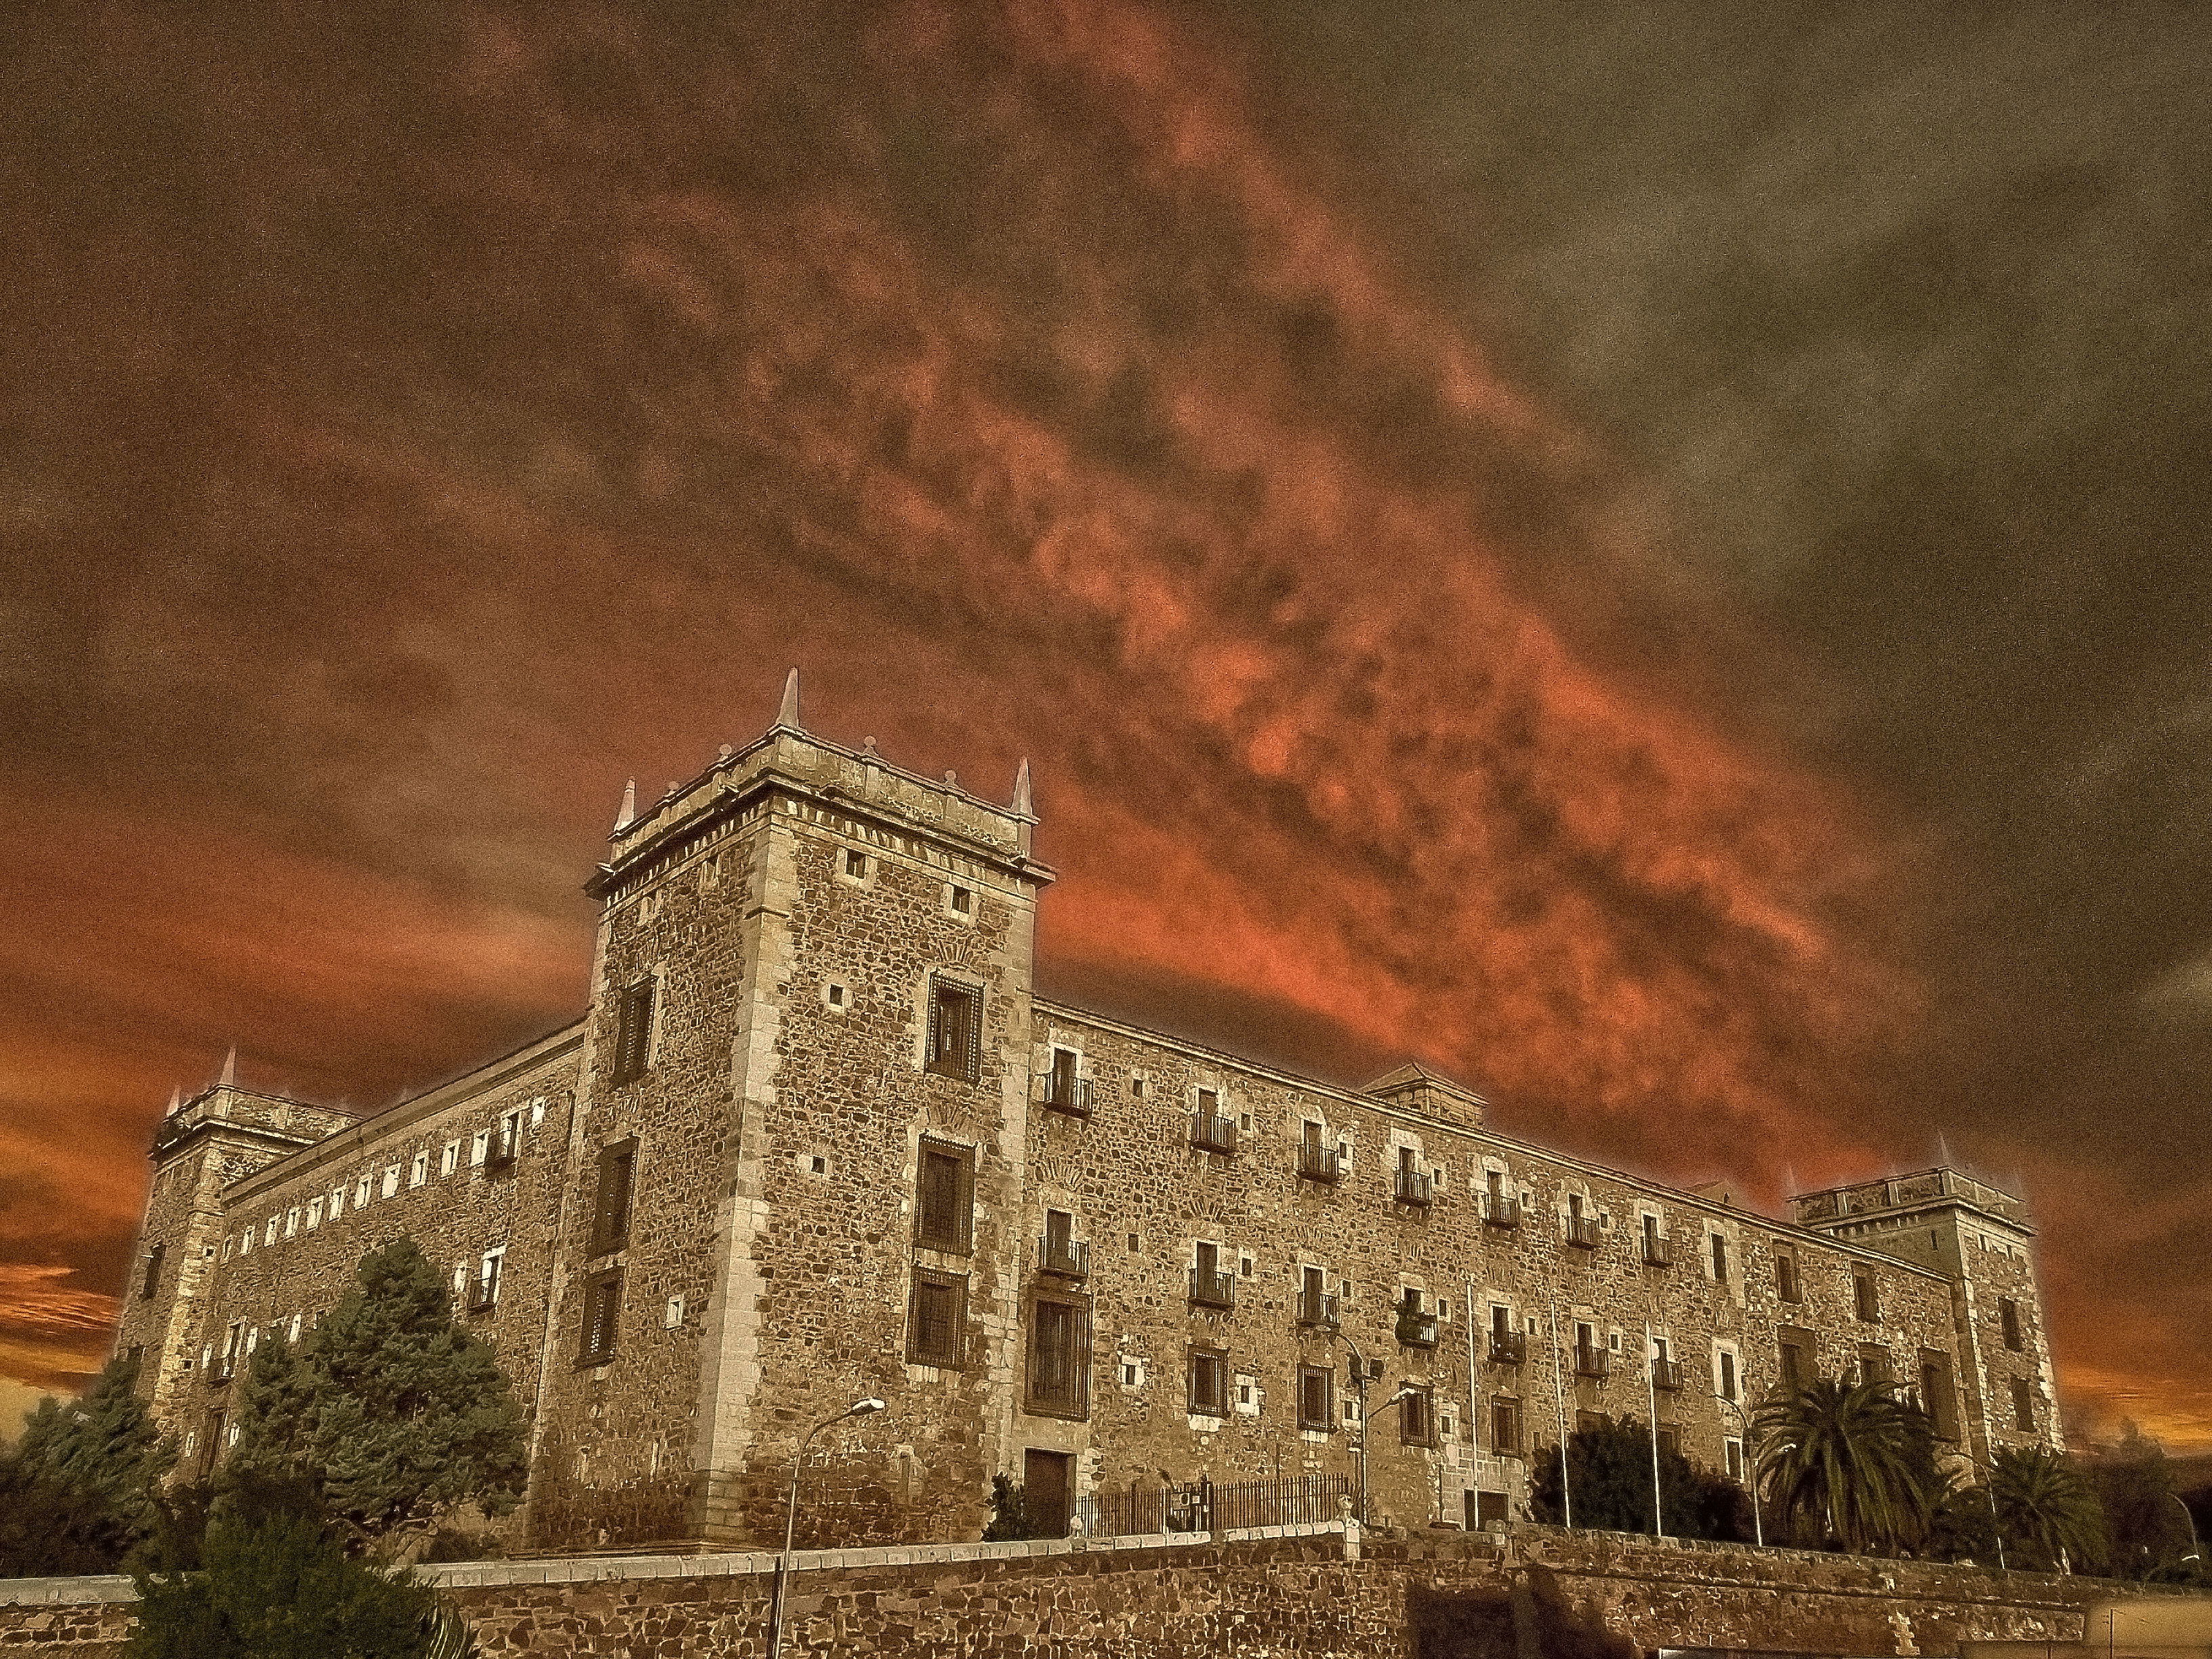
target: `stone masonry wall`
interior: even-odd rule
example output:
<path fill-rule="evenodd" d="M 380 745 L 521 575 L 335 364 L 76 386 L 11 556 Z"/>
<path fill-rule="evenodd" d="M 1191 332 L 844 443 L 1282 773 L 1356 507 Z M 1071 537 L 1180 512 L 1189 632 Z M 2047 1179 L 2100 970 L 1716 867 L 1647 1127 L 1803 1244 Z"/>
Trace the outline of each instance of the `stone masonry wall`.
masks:
<path fill-rule="evenodd" d="M 2092 1604 L 2183 1599 L 2111 1583 L 1771 1550 L 1665 1543 L 1631 1535 L 1524 1528 L 1506 1536 L 1368 1538 L 1354 1560 L 1339 1527 L 1179 1539 L 1122 1540 L 1085 1548 L 1066 1542 L 850 1550 L 799 1557 L 788 1598 L 785 1651 L 796 1655 L 1008 1656 L 1047 1653 L 1074 1659 L 1186 1659 L 1236 1652 L 1391 1659 L 1414 1653 L 1419 1614 L 1498 1601 L 1521 1584 L 1552 1609 L 1650 1651 L 1669 1646 L 1832 1655 L 1956 1654 L 1962 1641 L 2079 1639 Z M 486 1656 L 743 1658 L 765 1652 L 774 1557 L 757 1555 L 461 1564 L 425 1570 L 463 1609 Z M 0 1653 L 110 1659 L 126 1629 L 131 1593 L 127 1579 L 0 1583 Z"/>
<path fill-rule="evenodd" d="M 1229 1480 L 1281 1473 L 1352 1472 L 1344 1346 L 1296 1322 L 1302 1271 L 1321 1267 L 1346 1339 L 1385 1370 L 1369 1398 L 1380 1404 L 1403 1382 L 1433 1389 L 1439 1444 L 1406 1445 L 1396 1418 L 1378 1418 L 1369 1449 L 1370 1487 L 1380 1509 L 1412 1524 L 1463 1519 L 1468 1488 L 1524 1496 L 1527 1457 L 1584 1413 L 1649 1418 L 1650 1395 L 1693 1460 L 1723 1468 L 1741 1416 L 1720 1399 L 1719 1351 L 1735 1356 L 1738 1402 L 1750 1409 L 1776 1379 L 1784 1330 L 1803 1332 L 1813 1368 L 1828 1376 L 1852 1370 L 1875 1348 L 1908 1381 L 1921 1348 L 1956 1355 L 1949 1283 L 1893 1259 L 1480 1130 L 1451 1126 L 1061 1006 L 1040 1002 L 1035 1074 L 1041 1080 L 1054 1046 L 1074 1049 L 1092 1091 L 1090 1118 L 1034 1109 L 1024 1240 L 1038 1238 L 1048 1208 L 1070 1210 L 1089 1250 L 1099 1371 L 1080 1466 L 1086 1485 L 1104 1488 L 1170 1473 Z M 1233 1383 L 1229 1413 L 1202 1417 L 1188 1411 L 1188 1357 L 1194 1346 L 1226 1350 Z M 1337 1423 L 1326 1433 L 1299 1427 L 1294 1389 L 1301 1362 L 1337 1373 Z M 1212 1242 L 1237 1283 L 1235 1308 L 1194 1305 L 1188 1276 L 1199 1242 Z M 1238 1135 L 1233 1155 L 1197 1151 L 1190 1142 L 1195 1091 L 1215 1090 Z M 1333 1186 L 1299 1178 L 1296 1157 L 1306 1121 L 1321 1123 L 1324 1145 L 1349 1148 L 1348 1172 Z M 1399 1342 L 1395 1310 L 1408 1288 L 1440 1318 L 1434 1347 Z M 1504 1306 L 1527 1352 L 1521 1364 L 1492 1363 L 1488 1340 L 1492 1304 Z M 1522 1205 L 1518 1227 L 1486 1225 L 1481 1200 L 1491 1170 Z M 1679 1389 L 1646 1390 L 1646 1322 L 1679 1366 Z M 1401 1147 L 1435 1181 L 1427 1206 L 1396 1201 Z M 1588 1325 L 1612 1365 L 1607 1378 L 1575 1376 L 1576 1326 Z M 1570 1194 L 1598 1224 L 1595 1249 L 1565 1243 Z M 1652 1212 L 1673 1264 L 1644 1263 L 1641 1216 Z M 1519 1405 L 1518 1441 L 1494 1443 L 1494 1405 Z M 1794 1254 L 1802 1300 L 1782 1301 L 1774 1257 Z M 1063 1425 L 1024 1423 L 1028 1442 L 1073 1449 Z M 1875 1280 L 1877 1319 L 1857 1319 L 1854 1274 Z M 1713 1236 L 1726 1239 L 1725 1279 L 1714 1276 Z M 1563 1358 L 1556 1390 L 1553 1364 L 1554 1317 Z M 1468 1320 L 1470 1296 L 1477 1331 L 1471 1367 Z"/>

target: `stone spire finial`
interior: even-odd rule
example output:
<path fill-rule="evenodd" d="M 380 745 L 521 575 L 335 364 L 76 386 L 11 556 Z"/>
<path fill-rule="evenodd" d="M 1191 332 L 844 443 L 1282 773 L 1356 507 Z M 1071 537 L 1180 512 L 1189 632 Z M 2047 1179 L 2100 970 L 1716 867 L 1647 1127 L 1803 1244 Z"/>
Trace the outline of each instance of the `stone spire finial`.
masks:
<path fill-rule="evenodd" d="M 236 1086 L 236 1076 L 237 1047 L 234 1042 L 229 1048 L 218 1080 L 220 1086 Z"/>
<path fill-rule="evenodd" d="M 788 671 L 775 726 L 796 732 L 801 731 L 799 708 L 799 672 L 795 665 Z"/>
<path fill-rule="evenodd" d="M 626 782 L 622 801 L 614 826 L 614 831 L 618 834 L 629 826 L 635 818 L 635 785 L 634 778 Z"/>
<path fill-rule="evenodd" d="M 173 1085 L 172 1096 L 167 1109 L 168 1114 L 173 1115 L 180 1108 L 183 1102 L 181 1085 Z"/>
<path fill-rule="evenodd" d="M 1029 759 L 1025 756 L 1020 763 L 1015 782 L 1011 810 L 1017 815 L 1028 815 L 1033 812 L 1031 775 Z"/>

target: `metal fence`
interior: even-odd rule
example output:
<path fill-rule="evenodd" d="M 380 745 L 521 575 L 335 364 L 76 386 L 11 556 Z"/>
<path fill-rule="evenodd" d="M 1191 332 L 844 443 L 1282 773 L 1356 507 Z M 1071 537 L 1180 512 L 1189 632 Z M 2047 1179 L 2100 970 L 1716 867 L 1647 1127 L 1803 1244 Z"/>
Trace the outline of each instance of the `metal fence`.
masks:
<path fill-rule="evenodd" d="M 1285 1477 L 1219 1485 L 1204 1478 L 1188 1485 L 1132 1483 L 1079 1497 L 1075 1513 L 1086 1535 L 1099 1536 L 1207 1531 L 1335 1521 L 1353 1496 L 1353 1482 L 1348 1474 Z"/>

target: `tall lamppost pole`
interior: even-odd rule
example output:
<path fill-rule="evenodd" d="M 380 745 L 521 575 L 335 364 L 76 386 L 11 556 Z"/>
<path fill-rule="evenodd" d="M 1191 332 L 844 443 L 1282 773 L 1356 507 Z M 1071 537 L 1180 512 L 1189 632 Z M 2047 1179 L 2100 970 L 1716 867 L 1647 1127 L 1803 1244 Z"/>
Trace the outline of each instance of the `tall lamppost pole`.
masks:
<path fill-rule="evenodd" d="M 1368 1521 L 1367 1392 L 1370 1381 L 1366 1363 L 1352 1340 L 1344 1335 L 1340 1327 L 1332 1323 L 1328 1328 L 1330 1336 L 1343 1346 L 1352 1357 L 1353 1385 L 1359 1399 L 1358 1440 L 1357 1447 L 1358 1519 L 1364 1528 Z"/>
<path fill-rule="evenodd" d="M 2193 1514 L 2187 1504 L 2178 1493 L 2167 1492 L 2167 1496 L 2181 1508 L 2188 1525 L 2191 1547 L 2190 1554 L 2183 1559 L 2186 1562 L 2201 1562 L 2200 1546 Z"/>
<path fill-rule="evenodd" d="M 1715 1398 L 1736 1411 L 1742 1426 L 1745 1451 L 1746 1473 L 1753 1504 L 1755 1543 L 1761 1548 L 1764 1545 L 1762 1510 L 1755 1443 L 1752 1432 L 1751 1420 L 1740 1402 L 1717 1391 Z"/>
<path fill-rule="evenodd" d="M 786 1534 L 774 1581 L 768 1659 L 779 1659 L 781 1646 L 784 1608 L 795 1524 L 796 1501 L 805 1453 L 816 1434 L 836 1423 L 884 1410 L 886 1404 L 880 1397 L 862 1399 L 843 1411 L 815 1425 L 802 1439 L 794 1455 L 793 1474 L 787 1498 Z"/>

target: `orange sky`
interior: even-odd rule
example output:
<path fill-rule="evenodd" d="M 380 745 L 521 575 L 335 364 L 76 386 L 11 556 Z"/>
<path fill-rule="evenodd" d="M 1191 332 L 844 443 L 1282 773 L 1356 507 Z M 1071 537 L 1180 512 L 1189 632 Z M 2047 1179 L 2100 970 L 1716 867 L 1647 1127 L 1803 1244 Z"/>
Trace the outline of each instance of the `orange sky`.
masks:
<path fill-rule="evenodd" d="M 2047 848 L 2031 857 L 1989 827 L 2095 787 L 1929 763 L 1976 717 L 1998 753 L 2023 748 L 1997 684 L 1945 690 L 1957 652 L 1900 654 L 1925 599 L 1864 545 L 1870 619 L 1796 574 L 1747 575 L 1732 538 L 1802 483 L 1684 389 L 1705 441 L 1669 450 L 1640 424 L 1620 318 L 1558 327 L 1562 199 L 1597 214 L 1609 185 L 1514 173 L 1505 131 L 1452 194 L 1416 189 L 1432 154 L 1389 155 L 1432 115 L 1322 48 L 1321 15 L 1249 26 L 1200 7 L 1011 0 L 1002 7 L 885 6 L 854 22 L 769 6 L 740 33 L 654 9 L 457 8 L 404 38 L 251 8 L 217 19 L 121 9 L 40 26 L 7 176 L 24 207 L 5 379 L 9 569 L 26 578 L 0 611 L 0 817 L 17 848 L 0 896 L 0 1377 L 62 1387 L 97 1362 L 143 1188 L 145 1135 L 174 1084 L 199 1085 L 235 1042 L 249 1082 L 377 1106 L 576 1011 L 591 925 L 580 890 L 625 777 L 678 777 L 763 726 L 786 665 L 805 666 L 810 725 L 998 792 L 1030 756 L 1056 886 L 1041 924 L 1047 983 L 1181 1030 L 1350 1079 L 1413 1054 L 1486 1090 L 1508 1129 L 1686 1182 L 1728 1172 L 1760 1195 L 1932 1160 L 1937 1128 L 1983 1172 L 2030 1187 L 2069 1406 L 2210 1445 L 2198 1191 L 2114 1120 L 2185 1127 L 2203 916 L 2129 934 Z M 2136 728 L 2081 700 L 2041 727 L 2093 758 Z M 2068 938 L 2112 938 L 2094 961 L 2021 936 L 2021 915 L 2055 904 Z M 1890 701 L 1900 675 L 1920 690 L 1917 728 Z"/>

